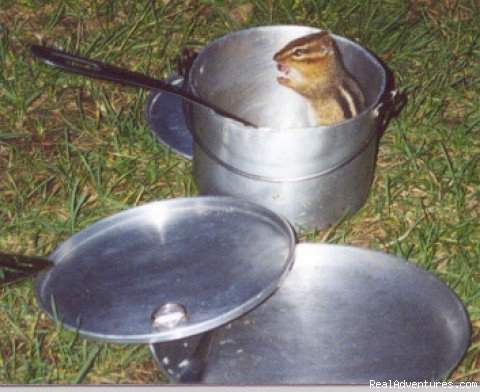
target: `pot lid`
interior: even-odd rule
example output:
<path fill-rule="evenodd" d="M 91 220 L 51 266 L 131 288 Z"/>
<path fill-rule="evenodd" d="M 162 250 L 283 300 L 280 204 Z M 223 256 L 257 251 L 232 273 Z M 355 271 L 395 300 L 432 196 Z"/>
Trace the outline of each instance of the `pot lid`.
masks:
<path fill-rule="evenodd" d="M 190 132 L 185 120 L 183 108 L 183 100 L 176 96 L 170 94 L 152 90 L 149 94 L 145 107 L 144 116 L 150 130 L 156 137 L 159 142 L 181 156 L 191 160 L 193 155 L 193 137 Z M 169 83 L 176 87 L 182 87 L 183 83 L 183 78 L 174 73 L 165 80 Z"/>
<path fill-rule="evenodd" d="M 277 288 L 289 270 L 293 260 L 295 236 L 289 222 L 269 210 L 237 198 L 221 197 L 194 197 L 160 201 L 133 208 L 104 219 L 74 235 L 59 246 L 49 257 L 55 264 L 53 268 L 38 277 L 36 284 L 36 294 L 39 305 L 49 316 L 62 322 L 67 329 L 76 330 L 84 336 L 114 342 L 149 343 L 177 339 L 210 330 L 237 318 L 263 301 Z"/>
<path fill-rule="evenodd" d="M 467 350 L 470 332 L 468 317 L 462 303 L 452 290 L 434 275 L 402 259 L 375 251 L 346 246 L 318 244 L 301 244 L 297 246 L 294 266 L 283 284 L 269 299 L 247 314 L 228 325 L 218 329 L 210 344 L 209 352 L 203 347 L 205 339 L 193 338 L 150 346 L 158 365 L 171 380 L 180 382 L 191 381 L 213 384 L 368 384 L 371 380 L 379 381 L 398 380 L 415 381 L 440 380 L 453 370 Z M 192 361 L 201 351 L 207 352 L 203 369 L 190 369 L 190 363 L 198 367 L 199 361 Z"/>

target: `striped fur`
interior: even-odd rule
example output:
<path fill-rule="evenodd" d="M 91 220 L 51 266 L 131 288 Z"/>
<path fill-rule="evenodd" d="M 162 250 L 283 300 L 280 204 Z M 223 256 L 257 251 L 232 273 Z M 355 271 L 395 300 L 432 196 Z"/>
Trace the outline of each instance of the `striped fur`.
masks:
<path fill-rule="evenodd" d="M 356 115 L 356 109 L 354 104 L 353 104 L 351 96 L 340 86 L 335 90 L 334 100 L 335 99 L 340 106 L 343 113 L 344 120 L 345 119 L 351 118 Z"/>
<path fill-rule="evenodd" d="M 365 108 L 365 102 L 364 97 L 360 89 L 354 80 L 350 78 L 342 78 L 337 88 L 341 96 L 347 103 L 348 109 L 344 111 L 345 115 L 345 119 L 354 117 L 360 114 Z"/>
<path fill-rule="evenodd" d="M 365 109 L 365 99 L 361 90 L 356 82 L 344 68 L 336 48 L 327 30 L 322 32 L 309 35 L 292 41 L 274 55 L 274 59 L 277 63 L 277 67 L 283 76 L 278 77 L 279 83 L 296 91 L 308 99 L 316 115 L 316 125 L 326 125 L 357 116 Z"/>

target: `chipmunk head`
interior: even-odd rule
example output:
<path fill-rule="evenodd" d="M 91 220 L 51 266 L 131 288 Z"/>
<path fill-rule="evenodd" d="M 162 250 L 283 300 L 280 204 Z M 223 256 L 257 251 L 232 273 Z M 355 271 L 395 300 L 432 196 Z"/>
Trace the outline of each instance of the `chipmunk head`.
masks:
<path fill-rule="evenodd" d="M 335 50 L 333 42 L 329 32 L 325 30 L 318 33 L 311 34 L 294 40 L 289 43 L 274 55 L 273 59 L 277 62 L 277 68 L 281 75 L 277 79 L 279 83 L 295 90 L 301 94 L 308 96 L 314 86 L 329 81 L 331 76 L 330 73 L 335 60 Z"/>

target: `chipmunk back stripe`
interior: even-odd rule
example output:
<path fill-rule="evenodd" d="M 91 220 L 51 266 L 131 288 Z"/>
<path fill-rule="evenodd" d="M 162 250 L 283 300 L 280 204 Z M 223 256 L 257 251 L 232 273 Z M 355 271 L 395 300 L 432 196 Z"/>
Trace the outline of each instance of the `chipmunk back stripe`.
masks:
<path fill-rule="evenodd" d="M 351 117 L 356 116 L 358 112 L 353 96 L 355 94 L 352 94 L 341 85 L 340 84 L 339 89 L 339 90 L 344 99 L 347 101 L 349 110 L 351 114 L 350 118 Z"/>
<path fill-rule="evenodd" d="M 364 101 L 362 92 L 359 89 L 355 84 L 353 84 L 347 80 L 342 78 L 341 85 L 349 94 L 351 98 L 353 101 L 355 108 L 355 115 L 358 115 L 364 108 Z"/>
<path fill-rule="evenodd" d="M 344 118 L 347 119 L 352 117 L 352 113 L 348 102 L 343 95 L 340 90 L 340 88 L 339 88 L 335 90 L 335 99 L 340 106 L 344 114 Z"/>

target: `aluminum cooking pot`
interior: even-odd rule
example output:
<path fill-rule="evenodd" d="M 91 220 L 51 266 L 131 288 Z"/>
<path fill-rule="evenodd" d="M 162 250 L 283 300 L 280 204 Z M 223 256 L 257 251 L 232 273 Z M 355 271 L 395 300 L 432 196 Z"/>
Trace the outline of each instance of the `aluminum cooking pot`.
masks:
<path fill-rule="evenodd" d="M 351 40 L 331 34 L 345 67 L 357 81 L 364 93 L 367 102 L 366 109 L 356 117 L 327 126 L 308 126 L 307 101 L 297 93 L 280 85 L 276 80 L 277 72 L 273 55 L 291 40 L 320 30 L 299 26 L 266 26 L 232 33 L 213 41 L 203 48 L 194 61 L 189 73 L 188 88 L 193 94 L 256 125 L 252 127 L 197 106 L 187 105 L 187 120 L 194 137 L 193 159 L 194 179 L 201 194 L 230 195 L 252 201 L 283 215 L 296 226 L 304 229 L 325 228 L 333 224 L 347 212 L 353 213 L 363 205 L 368 195 L 374 172 L 379 109 L 386 85 L 386 73 L 382 65 L 370 52 Z"/>

